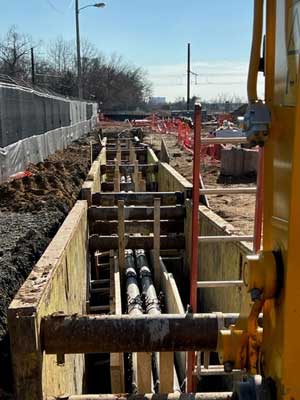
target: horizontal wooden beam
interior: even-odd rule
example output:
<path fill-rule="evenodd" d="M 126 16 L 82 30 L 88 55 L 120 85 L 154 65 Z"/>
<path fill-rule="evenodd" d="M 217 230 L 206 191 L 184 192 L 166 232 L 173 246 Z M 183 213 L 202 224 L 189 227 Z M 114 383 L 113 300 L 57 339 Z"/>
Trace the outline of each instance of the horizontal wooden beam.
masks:
<path fill-rule="evenodd" d="M 153 233 L 153 221 L 146 220 L 146 221 L 141 220 L 139 221 L 125 221 L 125 232 L 128 234 L 135 234 L 148 235 L 149 233 Z M 118 221 L 97 221 L 90 225 L 90 234 L 112 235 L 118 233 Z M 160 231 L 162 235 L 170 233 L 182 233 L 184 230 L 184 219 L 176 220 L 160 220 Z"/>
<path fill-rule="evenodd" d="M 205 137 L 207 138 L 201 138 L 201 143 L 202 145 L 217 144 L 244 144 L 248 143 L 248 141 L 246 137 L 213 137 L 209 138 Z"/>
<path fill-rule="evenodd" d="M 134 152 L 138 153 L 147 151 L 147 147 L 134 147 Z M 111 154 L 115 154 L 117 151 L 116 147 L 115 149 L 110 149 L 112 150 L 107 149 L 106 152 L 106 153 Z M 129 149 L 123 150 L 125 149 L 122 149 L 122 153 L 125 155 L 129 155 L 130 152 Z"/>
<path fill-rule="evenodd" d="M 256 194 L 257 190 L 256 187 L 236 187 L 226 188 L 221 187 L 217 188 L 210 188 L 200 189 L 200 194 L 203 195 L 220 195 L 239 194 Z"/>
<path fill-rule="evenodd" d="M 42 333 L 41 338 L 43 350 L 48 354 L 74 354 L 116 352 L 139 352 L 170 351 L 215 351 L 218 343 L 218 318 L 216 314 L 192 314 L 188 315 L 170 314 L 132 316 L 126 315 L 107 315 L 103 316 L 97 315 L 55 315 L 43 318 L 41 326 Z M 232 315 L 228 318 L 223 313 L 226 326 L 232 321 Z"/>
<path fill-rule="evenodd" d="M 231 281 L 198 281 L 197 284 L 197 288 L 223 288 L 236 287 L 240 287 L 244 284 L 242 280 L 233 280 Z"/>
<path fill-rule="evenodd" d="M 117 205 L 119 200 L 124 200 L 125 205 L 145 205 L 154 206 L 154 198 L 161 198 L 161 205 L 169 205 L 184 204 L 184 192 L 134 192 L 130 193 L 118 192 L 112 192 L 110 193 L 94 193 L 92 196 L 92 205 L 107 205 Z"/>
<path fill-rule="evenodd" d="M 114 206 L 102 207 L 93 206 L 88 209 L 88 216 L 90 221 L 103 220 L 110 221 L 114 220 L 118 220 L 118 207 Z M 140 220 L 154 220 L 154 206 L 136 206 L 132 207 L 124 206 L 125 220 L 131 220 L 129 219 Z M 174 219 L 181 219 L 185 217 L 185 207 L 178 205 L 174 206 L 161 206 L 160 210 L 161 220 Z"/>
<path fill-rule="evenodd" d="M 248 242 L 252 242 L 254 238 L 250 235 L 243 235 L 245 236 L 239 235 L 223 235 L 225 236 L 219 235 L 216 236 L 199 236 L 198 239 L 199 242 L 241 242 L 243 241 Z"/>
<path fill-rule="evenodd" d="M 94 234 L 90 236 L 89 243 L 89 247 L 92 252 L 98 251 L 113 250 L 118 250 L 118 236 L 102 236 Z M 154 247 L 154 240 L 153 235 L 149 236 L 133 236 L 125 235 L 125 249 L 137 249 L 152 250 Z M 161 249 L 185 249 L 185 235 L 161 235 L 160 240 L 160 245 Z"/>
<path fill-rule="evenodd" d="M 149 173 L 157 173 L 158 171 L 158 164 L 139 164 L 138 166 L 138 170 L 144 174 Z M 120 173 L 127 173 L 132 174 L 134 171 L 134 165 L 132 164 L 121 164 L 120 163 L 119 168 Z M 101 165 L 101 174 L 109 173 L 110 172 L 114 172 L 115 167 L 114 163 L 110 163 L 112 164 L 105 164 Z"/>
<path fill-rule="evenodd" d="M 128 182 L 123 182 L 121 183 L 120 184 L 120 190 L 123 191 L 134 191 L 135 187 L 133 182 L 127 183 Z M 105 192 L 105 191 L 109 191 L 110 192 L 114 190 L 114 182 L 107 182 L 107 181 L 101 183 L 101 190 Z"/>

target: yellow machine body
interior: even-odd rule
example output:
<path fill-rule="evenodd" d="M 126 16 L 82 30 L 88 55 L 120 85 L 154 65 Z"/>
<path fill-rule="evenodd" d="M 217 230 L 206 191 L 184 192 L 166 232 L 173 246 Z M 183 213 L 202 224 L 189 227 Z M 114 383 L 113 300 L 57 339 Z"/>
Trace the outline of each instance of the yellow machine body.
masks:
<path fill-rule="evenodd" d="M 271 123 L 268 140 L 265 145 L 264 186 L 263 252 L 280 252 L 282 259 L 282 265 L 278 265 L 277 278 L 278 292 L 274 294 L 273 298 L 265 300 L 263 310 L 263 334 L 261 354 L 261 361 L 262 373 L 265 378 L 269 377 L 276 383 L 277 399 L 293 400 L 300 399 L 300 376 L 299 372 L 300 348 L 300 88 L 299 69 L 300 35 L 300 1 L 286 0 L 268 0 L 266 6 L 265 96 L 266 103 L 271 111 Z"/>

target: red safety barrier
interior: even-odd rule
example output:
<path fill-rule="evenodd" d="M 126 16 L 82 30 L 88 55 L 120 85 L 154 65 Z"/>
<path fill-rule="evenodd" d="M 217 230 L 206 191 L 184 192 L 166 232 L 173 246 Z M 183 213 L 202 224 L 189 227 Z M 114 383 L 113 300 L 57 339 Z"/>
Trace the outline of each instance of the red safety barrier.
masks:
<path fill-rule="evenodd" d="M 187 151 L 193 154 L 193 148 L 194 136 L 193 131 L 188 124 L 184 122 L 180 119 L 170 118 L 166 119 L 157 117 L 154 113 L 151 117 L 151 131 L 161 134 L 172 134 L 177 136 L 178 144 L 182 147 Z M 218 144 L 214 144 L 212 145 L 203 145 L 201 148 L 201 157 L 209 156 L 212 162 L 218 162 L 220 159 L 221 150 L 222 146 Z"/>

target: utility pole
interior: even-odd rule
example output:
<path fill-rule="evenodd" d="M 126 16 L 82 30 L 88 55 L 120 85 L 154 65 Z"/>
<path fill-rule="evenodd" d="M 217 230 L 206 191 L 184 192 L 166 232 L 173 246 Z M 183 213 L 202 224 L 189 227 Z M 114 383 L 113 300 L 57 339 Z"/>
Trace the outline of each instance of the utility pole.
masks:
<path fill-rule="evenodd" d="M 187 61 L 187 111 L 191 110 L 190 109 L 190 76 L 191 72 L 190 65 L 190 43 L 188 43 Z"/>
<path fill-rule="evenodd" d="M 35 70 L 34 53 L 34 49 L 35 48 L 31 47 L 31 73 L 32 83 L 34 86 L 35 82 Z"/>
<path fill-rule="evenodd" d="M 83 93 L 82 86 L 82 79 L 81 60 L 80 40 L 79 17 L 79 1 L 75 0 L 75 8 L 76 28 L 76 35 L 77 55 L 77 74 L 78 94 L 78 98 L 82 98 Z"/>

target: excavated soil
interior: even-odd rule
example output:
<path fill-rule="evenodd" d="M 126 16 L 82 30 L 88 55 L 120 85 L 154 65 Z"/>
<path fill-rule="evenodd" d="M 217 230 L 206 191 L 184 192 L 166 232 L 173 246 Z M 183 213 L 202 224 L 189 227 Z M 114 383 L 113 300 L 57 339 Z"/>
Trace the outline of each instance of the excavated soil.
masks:
<path fill-rule="evenodd" d="M 28 166 L 28 176 L 0 185 L 0 365 L 5 366 L 0 376 L 0 399 L 9 399 L 12 387 L 10 362 L 9 341 L 7 331 L 7 309 L 14 296 L 57 231 L 78 197 L 82 185 L 90 167 L 91 161 L 90 138 L 85 138 L 69 146 L 66 150 L 57 152 L 51 156 L 43 163 Z"/>
<path fill-rule="evenodd" d="M 236 233 L 253 234 L 254 224 L 255 196 L 247 194 L 236 194 L 234 195 L 212 195 L 208 196 L 209 205 L 212 210 L 223 218 L 235 228 Z M 257 185 L 255 176 L 243 176 L 238 178 L 224 177 L 220 175 L 220 162 L 212 159 L 207 156 L 201 164 L 201 172 L 205 188 L 211 188 L 222 187 L 226 188 L 235 187 L 249 187 Z M 167 146 L 170 157 L 170 165 L 174 168 L 187 179 L 192 182 L 192 173 L 193 157 L 191 153 L 181 148 L 177 142 L 176 136 L 169 134 L 164 134 L 163 137 Z M 145 133 L 144 142 L 150 144 L 158 153 L 161 148 L 161 135 L 149 132 Z"/>

